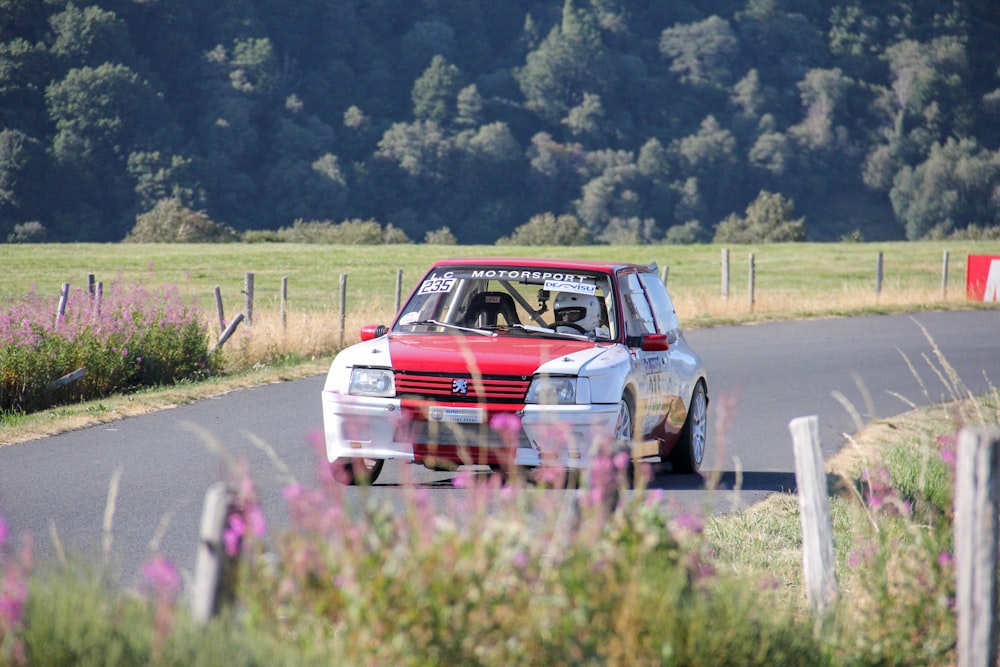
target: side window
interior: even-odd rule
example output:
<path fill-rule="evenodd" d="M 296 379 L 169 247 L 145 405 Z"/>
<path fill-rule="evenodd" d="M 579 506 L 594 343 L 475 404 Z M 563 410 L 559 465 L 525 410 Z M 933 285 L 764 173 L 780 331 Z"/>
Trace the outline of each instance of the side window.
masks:
<path fill-rule="evenodd" d="M 624 301 L 623 308 L 626 324 L 626 334 L 630 336 L 637 336 L 650 333 L 656 333 L 656 325 L 654 317 L 646 298 L 642 285 L 634 272 L 619 274 L 620 284 Z"/>
<path fill-rule="evenodd" d="M 659 333 L 670 333 L 676 331 L 680 325 L 675 310 L 666 288 L 659 276 L 654 273 L 639 273 L 639 279 L 647 295 L 655 317 Z"/>

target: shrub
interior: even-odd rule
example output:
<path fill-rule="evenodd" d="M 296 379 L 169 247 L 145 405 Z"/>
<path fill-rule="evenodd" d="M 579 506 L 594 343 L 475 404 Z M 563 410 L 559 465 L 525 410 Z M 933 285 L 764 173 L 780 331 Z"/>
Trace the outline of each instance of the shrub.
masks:
<path fill-rule="evenodd" d="M 237 232 L 232 228 L 211 220 L 206 213 L 193 211 L 184 206 L 178 198 L 167 198 L 159 200 L 152 210 L 136 217 L 136 224 L 123 240 L 127 242 L 148 243 L 172 243 L 176 242 L 195 243 L 232 242 L 239 239 Z"/>
<path fill-rule="evenodd" d="M 39 221 L 32 221 L 15 225 L 12 232 L 7 236 L 7 243 L 36 243 L 45 241 L 47 234 L 46 228 Z"/>
<path fill-rule="evenodd" d="M 139 387 L 161 385 L 200 378 L 216 369 L 219 363 L 217 355 L 209 355 L 207 328 L 195 308 L 184 305 L 175 287 L 167 286 L 154 292 L 141 286 L 111 283 L 99 299 L 83 289 L 72 290 L 67 301 L 64 317 L 57 318 L 57 300 L 43 298 L 34 293 L 0 310 L 0 412 L 36 411 L 53 405 L 93 399 Z M 53 388 L 52 382 L 80 368 L 87 372 L 81 379 Z"/>
<path fill-rule="evenodd" d="M 457 238 L 451 231 L 449 227 L 445 226 L 440 228 L 426 232 L 424 239 L 424 244 L 435 245 L 457 245 Z"/>
<path fill-rule="evenodd" d="M 717 243 L 736 243 L 740 244 L 789 242 L 805 240 L 804 218 L 789 219 L 794 206 L 794 202 L 779 195 L 762 190 L 756 199 L 747 206 L 745 218 L 732 214 L 718 225 L 713 241 Z"/>
<path fill-rule="evenodd" d="M 386 225 L 383 234 L 383 242 L 387 244 L 407 244 L 412 242 L 404 231 L 390 223 Z"/>
<path fill-rule="evenodd" d="M 663 240 L 665 244 L 681 245 L 694 244 L 704 241 L 706 234 L 699 221 L 695 220 L 691 220 L 683 224 L 670 227 L 667 231 Z"/>
<path fill-rule="evenodd" d="M 651 218 L 639 218 L 634 216 L 625 218 L 621 217 L 613 217 L 599 235 L 599 240 L 612 245 L 641 245 L 653 243 L 657 237 L 657 232 L 655 220 Z"/>
<path fill-rule="evenodd" d="M 334 481 L 336 470 L 321 460 L 319 488 L 293 485 L 284 491 L 292 524 L 273 542 L 275 553 L 265 554 L 262 542 L 251 542 L 241 561 L 237 603 L 247 611 L 249 630 L 275 630 L 289 637 L 309 637 L 331 648 L 347 664 L 472 664 L 481 665 L 548 664 L 710 665 L 823 664 L 819 646 L 807 629 L 772 605 L 761 605 L 759 590 L 745 592 L 714 574 L 699 515 L 669 512 L 660 494 L 641 492 L 619 506 L 616 501 L 627 460 L 599 460 L 581 493 L 536 488 L 514 481 L 502 487 L 499 475 L 485 479 L 475 473 L 461 472 L 441 505 L 429 502 L 426 490 L 404 482 L 402 502 L 385 499 L 347 506 L 344 488 Z"/>
<path fill-rule="evenodd" d="M 528 222 L 516 228 L 510 236 L 503 237 L 497 240 L 496 245 L 523 245 L 527 246 L 554 245 L 566 246 L 585 245 L 589 243 L 589 234 L 582 226 L 575 216 L 567 214 L 557 216 L 552 213 L 548 212 L 533 216 Z"/>
<path fill-rule="evenodd" d="M 331 221 L 306 221 L 299 219 L 294 222 L 292 228 L 280 228 L 277 233 L 280 240 L 286 242 L 355 245 L 379 245 L 385 243 L 410 243 L 410 240 L 402 230 L 390 224 L 383 230 L 382 226 L 374 219 L 364 220 L 356 219 L 346 220 L 338 224 Z"/>

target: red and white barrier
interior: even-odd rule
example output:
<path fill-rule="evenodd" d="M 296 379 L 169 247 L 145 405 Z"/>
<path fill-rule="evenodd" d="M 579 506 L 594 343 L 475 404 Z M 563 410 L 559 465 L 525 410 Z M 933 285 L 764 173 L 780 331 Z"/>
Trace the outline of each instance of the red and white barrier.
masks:
<path fill-rule="evenodd" d="M 971 300 L 989 302 L 1000 302 L 1000 255 L 969 255 L 967 262 L 967 298 Z"/>

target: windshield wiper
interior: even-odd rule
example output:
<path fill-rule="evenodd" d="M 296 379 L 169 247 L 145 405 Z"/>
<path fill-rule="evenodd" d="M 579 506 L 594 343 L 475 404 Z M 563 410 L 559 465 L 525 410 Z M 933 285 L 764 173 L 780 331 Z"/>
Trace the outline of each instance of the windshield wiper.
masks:
<path fill-rule="evenodd" d="M 549 327 L 542 327 L 530 325 L 514 324 L 510 328 L 527 332 L 552 336 L 569 338 L 577 340 L 595 340 L 592 336 L 577 333 L 561 332 Z"/>
<path fill-rule="evenodd" d="M 467 327 L 450 323 L 447 323 L 432 319 L 427 319 L 408 323 L 403 326 L 409 326 L 430 325 L 439 326 L 446 329 L 450 329 L 472 333 L 480 335 L 494 337 L 498 335 L 496 332 L 487 331 L 479 328 Z"/>

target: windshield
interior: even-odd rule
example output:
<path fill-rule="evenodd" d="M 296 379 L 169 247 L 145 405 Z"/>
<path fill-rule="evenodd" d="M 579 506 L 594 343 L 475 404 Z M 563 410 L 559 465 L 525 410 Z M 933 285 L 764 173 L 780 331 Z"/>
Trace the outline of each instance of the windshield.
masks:
<path fill-rule="evenodd" d="M 439 332 L 444 331 L 502 335 L 561 335 L 599 340 L 617 338 L 615 308 L 609 275 L 573 269 L 501 266 L 483 265 L 465 267 L 447 267 L 431 270 L 421 281 L 402 310 L 392 330 L 398 332 Z"/>

